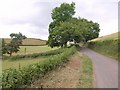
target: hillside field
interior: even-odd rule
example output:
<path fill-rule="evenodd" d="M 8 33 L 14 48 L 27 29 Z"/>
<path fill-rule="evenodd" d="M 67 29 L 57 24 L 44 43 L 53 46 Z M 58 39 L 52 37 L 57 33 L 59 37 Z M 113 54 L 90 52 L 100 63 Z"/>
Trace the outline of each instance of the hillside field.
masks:
<path fill-rule="evenodd" d="M 39 39 L 32 38 L 28 38 L 23 40 L 23 44 L 21 45 L 26 46 L 41 46 L 46 45 L 46 42 L 48 41 Z M 4 38 L 5 42 L 8 43 L 12 40 L 9 38 Z"/>
<path fill-rule="evenodd" d="M 117 33 L 109 34 L 111 35 L 102 36 L 98 38 L 91 40 L 92 41 L 101 41 L 114 39 L 118 39 L 118 36 L 120 36 L 120 32 L 115 32 Z"/>

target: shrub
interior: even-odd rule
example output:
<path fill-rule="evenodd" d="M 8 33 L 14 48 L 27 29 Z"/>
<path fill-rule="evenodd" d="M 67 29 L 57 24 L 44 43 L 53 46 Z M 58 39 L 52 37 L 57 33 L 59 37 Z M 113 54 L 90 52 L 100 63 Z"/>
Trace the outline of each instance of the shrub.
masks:
<path fill-rule="evenodd" d="M 49 58 L 50 59 L 46 59 L 43 63 L 39 63 L 31 65 L 29 65 L 29 66 L 19 70 L 18 72 L 16 69 L 10 69 L 3 71 L 2 76 L 2 85 L 3 89 L 6 88 L 14 88 L 22 86 L 31 84 L 33 81 L 39 78 L 40 78 L 47 73 L 47 72 L 52 70 L 59 66 L 68 61 L 69 56 L 75 53 L 76 52 L 76 48 L 74 46 L 70 48 L 66 48 L 64 51 L 64 52 Z"/>

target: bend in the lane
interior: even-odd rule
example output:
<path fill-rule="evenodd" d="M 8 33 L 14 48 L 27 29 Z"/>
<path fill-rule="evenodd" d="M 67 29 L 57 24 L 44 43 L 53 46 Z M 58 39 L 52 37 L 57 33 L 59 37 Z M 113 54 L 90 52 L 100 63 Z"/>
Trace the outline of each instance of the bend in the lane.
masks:
<path fill-rule="evenodd" d="M 96 88 L 118 88 L 118 62 L 112 59 L 102 55 L 91 50 L 85 47 L 83 47 L 82 50 L 82 52 L 86 54 L 92 61 L 94 66 L 94 72 L 96 80 Z"/>

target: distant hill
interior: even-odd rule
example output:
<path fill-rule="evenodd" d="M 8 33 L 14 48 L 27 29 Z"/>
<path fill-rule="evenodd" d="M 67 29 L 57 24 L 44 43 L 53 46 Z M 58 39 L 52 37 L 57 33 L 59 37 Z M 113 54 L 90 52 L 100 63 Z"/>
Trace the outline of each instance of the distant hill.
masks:
<path fill-rule="evenodd" d="M 120 32 L 118 32 L 108 35 L 104 36 L 91 40 L 92 41 L 99 41 L 100 39 L 100 41 L 113 39 L 117 39 L 118 37 L 119 35 L 120 37 Z"/>
<path fill-rule="evenodd" d="M 26 38 L 28 39 L 24 39 L 23 42 L 22 46 L 41 46 L 46 45 L 46 42 L 48 41 L 39 39 L 31 38 Z M 4 39 L 6 43 L 10 43 L 11 39 L 12 38 L 4 38 Z"/>

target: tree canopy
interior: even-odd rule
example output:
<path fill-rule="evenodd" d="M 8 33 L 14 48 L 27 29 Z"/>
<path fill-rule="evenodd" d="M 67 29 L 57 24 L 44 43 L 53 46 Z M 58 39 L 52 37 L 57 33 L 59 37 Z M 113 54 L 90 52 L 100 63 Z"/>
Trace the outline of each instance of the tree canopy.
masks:
<path fill-rule="evenodd" d="M 71 42 L 78 43 L 82 41 L 84 42 L 88 42 L 87 41 L 98 37 L 100 29 L 99 28 L 99 24 L 97 23 L 92 22 L 94 21 L 88 21 L 87 19 L 81 18 L 76 18 L 72 16 L 75 14 L 75 3 L 67 4 L 68 3 L 64 3 L 59 6 L 61 7 L 57 7 L 52 10 L 52 16 L 53 22 L 50 23 L 49 28 L 49 34 L 48 45 L 52 47 L 59 46 L 57 47 L 61 46 L 62 47 L 67 45 L 67 42 Z"/>

